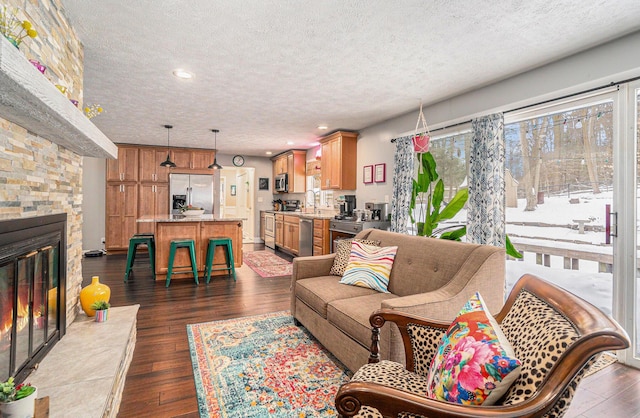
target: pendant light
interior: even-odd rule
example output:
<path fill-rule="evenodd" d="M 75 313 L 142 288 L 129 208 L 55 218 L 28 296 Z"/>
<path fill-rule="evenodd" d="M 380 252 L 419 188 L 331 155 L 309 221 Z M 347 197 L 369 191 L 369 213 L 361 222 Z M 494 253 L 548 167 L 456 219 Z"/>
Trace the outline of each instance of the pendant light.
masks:
<path fill-rule="evenodd" d="M 172 129 L 173 125 L 164 125 L 164 126 L 167 130 L 167 157 L 165 161 L 160 164 L 160 166 L 165 167 L 176 167 L 176 164 L 170 160 L 169 147 L 169 137 L 170 129 Z"/>
<path fill-rule="evenodd" d="M 214 158 L 214 162 L 210 165 L 207 167 L 210 169 L 222 169 L 223 167 L 217 163 L 217 133 L 220 131 L 217 129 L 211 129 L 212 133 L 213 131 L 215 136 L 214 143 L 214 152 L 215 150 Z"/>

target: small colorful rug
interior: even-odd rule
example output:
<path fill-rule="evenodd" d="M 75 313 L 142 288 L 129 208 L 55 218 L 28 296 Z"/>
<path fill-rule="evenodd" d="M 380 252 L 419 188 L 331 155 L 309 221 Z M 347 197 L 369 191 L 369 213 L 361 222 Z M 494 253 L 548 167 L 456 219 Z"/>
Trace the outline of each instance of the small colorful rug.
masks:
<path fill-rule="evenodd" d="M 244 262 L 253 270 L 263 278 L 290 276 L 292 273 L 292 263 L 286 260 L 281 258 L 269 251 L 264 250 L 262 251 L 258 251 L 246 252 L 243 254 Z"/>
<path fill-rule="evenodd" d="M 249 317 L 187 325 L 187 329 L 200 415 L 204 417 L 305 417 L 338 416 L 333 403 L 339 386 L 350 379 L 351 373 L 325 349 L 303 328 L 295 325 L 288 311 Z"/>
<path fill-rule="evenodd" d="M 609 352 L 603 352 L 584 374 L 584 378 L 598 372 L 603 369 L 617 362 L 617 357 L 613 354 Z"/>

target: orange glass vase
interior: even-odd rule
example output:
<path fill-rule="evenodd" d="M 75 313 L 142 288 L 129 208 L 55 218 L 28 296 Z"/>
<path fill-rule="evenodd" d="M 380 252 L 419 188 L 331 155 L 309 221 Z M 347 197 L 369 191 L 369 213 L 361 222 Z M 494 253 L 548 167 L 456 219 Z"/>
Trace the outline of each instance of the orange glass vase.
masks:
<path fill-rule="evenodd" d="M 82 308 L 88 317 L 95 317 L 95 310 L 91 309 L 92 304 L 97 301 L 101 300 L 109 302 L 110 296 L 110 288 L 106 285 L 99 282 L 99 276 L 93 276 L 91 284 L 83 288 L 80 293 L 80 300 Z"/>

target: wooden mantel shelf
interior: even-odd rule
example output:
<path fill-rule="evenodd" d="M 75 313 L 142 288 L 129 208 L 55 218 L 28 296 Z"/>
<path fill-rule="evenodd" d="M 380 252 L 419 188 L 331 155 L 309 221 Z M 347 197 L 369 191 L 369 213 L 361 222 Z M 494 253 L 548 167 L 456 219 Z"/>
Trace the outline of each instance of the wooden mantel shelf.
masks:
<path fill-rule="evenodd" d="M 117 158 L 117 146 L 108 138 L 48 80 L 27 60 L 25 56 L 6 39 L 0 35 L 0 117 L 16 124 L 35 134 L 77 153 L 82 156 L 105 158 Z"/>

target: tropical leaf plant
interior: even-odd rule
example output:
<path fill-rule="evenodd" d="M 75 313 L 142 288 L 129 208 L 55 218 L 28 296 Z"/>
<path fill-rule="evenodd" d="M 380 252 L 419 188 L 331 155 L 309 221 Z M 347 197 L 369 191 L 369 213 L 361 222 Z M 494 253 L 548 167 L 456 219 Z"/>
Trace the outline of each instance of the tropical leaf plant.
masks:
<path fill-rule="evenodd" d="M 436 161 L 430 152 L 418 153 L 420 165 L 417 176 L 413 180 L 409 214 L 412 224 L 416 227 L 417 235 L 459 241 L 466 235 L 466 226 L 460 225 L 438 230 L 439 222 L 454 218 L 467 202 L 468 198 L 468 188 L 461 188 L 450 201 L 443 206 L 445 187 L 443 181 L 438 175 Z M 518 252 L 511 242 L 508 236 L 506 236 L 506 253 L 510 256 L 516 258 L 522 258 L 522 254 Z"/>

